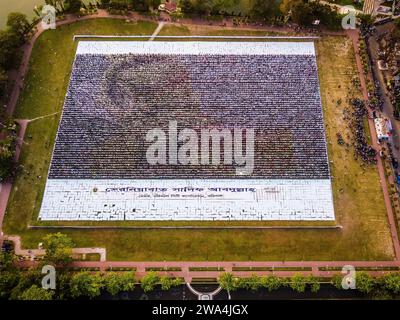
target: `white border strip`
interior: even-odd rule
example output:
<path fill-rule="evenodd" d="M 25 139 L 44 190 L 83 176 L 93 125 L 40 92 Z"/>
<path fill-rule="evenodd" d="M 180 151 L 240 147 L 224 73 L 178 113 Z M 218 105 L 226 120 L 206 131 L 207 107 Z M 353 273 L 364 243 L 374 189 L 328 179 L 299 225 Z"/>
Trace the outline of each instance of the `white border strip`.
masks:
<path fill-rule="evenodd" d="M 311 179 L 292 180 L 278 179 L 170 179 L 151 179 L 48 179 L 39 216 L 41 220 L 177 220 L 294 220 L 331 220 L 335 219 L 330 179 L 315 180 Z"/>
<path fill-rule="evenodd" d="M 148 42 L 142 41 L 81 41 L 78 45 L 76 54 L 94 54 L 98 55 L 121 54 L 157 54 L 180 55 L 206 55 L 210 54 L 217 55 L 310 55 L 315 56 L 315 49 L 314 42 L 229 42 L 189 41 L 173 41 L 169 42 L 159 41 Z"/>
<path fill-rule="evenodd" d="M 286 39 L 297 40 L 312 39 L 316 40 L 320 38 L 319 36 L 239 36 L 241 35 L 235 36 L 225 36 L 193 35 L 185 36 L 183 35 L 158 35 L 153 38 L 168 39 L 272 39 L 270 40 L 277 39 Z M 76 41 L 78 39 L 92 38 L 93 39 L 109 39 L 113 38 L 118 39 L 118 38 L 125 39 L 134 39 L 136 38 L 141 39 L 141 38 L 145 39 L 152 38 L 152 35 L 125 35 L 121 36 L 115 35 L 73 35 L 73 41 Z"/>

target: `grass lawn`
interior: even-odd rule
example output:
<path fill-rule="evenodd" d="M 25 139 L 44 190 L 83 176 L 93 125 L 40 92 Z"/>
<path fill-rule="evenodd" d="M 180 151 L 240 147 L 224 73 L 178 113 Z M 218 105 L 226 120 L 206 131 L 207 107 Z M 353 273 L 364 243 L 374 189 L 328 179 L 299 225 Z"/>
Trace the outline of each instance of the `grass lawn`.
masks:
<path fill-rule="evenodd" d="M 243 35 L 250 36 L 263 36 L 286 35 L 293 35 L 288 33 L 283 34 L 279 34 L 276 32 L 264 31 L 260 30 L 242 29 L 223 27 L 213 26 L 189 25 L 170 24 L 164 26 L 158 35 L 166 36 L 171 35 L 183 36 L 194 35 L 220 36 L 239 36 Z M 206 40 L 210 42 L 210 39 Z M 161 41 L 164 39 L 160 39 Z"/>
<path fill-rule="evenodd" d="M 108 259 L 115 260 L 327 260 L 387 260 L 393 258 L 392 244 L 376 167 L 363 167 L 354 158 L 352 150 L 348 151 L 336 143 L 336 133 L 341 132 L 346 141 L 351 142 L 347 137 L 350 132 L 343 118 L 343 110 L 346 106 L 346 94 L 352 86 L 351 79 L 356 73 L 353 49 L 350 41 L 343 37 L 325 37 L 317 41 L 318 58 L 322 98 L 326 123 L 329 154 L 333 179 L 334 198 L 337 221 L 344 228 L 337 230 L 208 230 L 176 229 L 150 230 L 61 230 L 73 238 L 79 246 L 106 246 Z M 42 194 L 60 114 L 50 115 L 61 111 L 74 54 L 73 34 L 151 34 L 157 26 L 150 22 L 133 24 L 118 20 L 97 19 L 78 22 L 70 26 L 63 26 L 54 31 L 48 31 L 39 38 L 33 51 L 25 87 L 17 107 L 16 118 L 32 119 L 40 116 L 51 115 L 29 123 L 20 162 L 25 168 L 16 178 L 5 217 L 4 230 L 6 234 L 18 234 L 22 236 L 24 247 L 36 247 L 42 236 L 51 231 L 26 229 L 38 207 Z M 213 35 L 221 34 L 250 35 L 267 34 L 262 31 L 225 30 L 219 31 L 214 27 L 174 26 L 166 25 L 160 34 L 186 35 L 190 34 Z M 350 95 L 359 95 L 358 90 L 353 90 Z M 344 102 L 337 106 L 340 97 Z"/>
<path fill-rule="evenodd" d="M 328 0 L 328 2 L 332 2 L 331 3 L 340 5 L 345 6 L 343 5 L 353 6 L 355 9 L 362 10 L 363 6 L 363 4 L 361 3 L 355 3 L 355 1 L 353 0 Z"/>

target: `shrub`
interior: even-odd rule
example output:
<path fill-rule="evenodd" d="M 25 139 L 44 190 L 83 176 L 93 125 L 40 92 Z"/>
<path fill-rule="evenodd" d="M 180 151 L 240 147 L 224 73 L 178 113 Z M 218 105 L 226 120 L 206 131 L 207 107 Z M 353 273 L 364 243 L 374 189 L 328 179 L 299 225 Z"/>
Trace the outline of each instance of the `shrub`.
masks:
<path fill-rule="evenodd" d="M 141 286 L 144 291 L 144 292 L 148 292 L 154 290 L 155 286 L 159 283 L 160 279 L 159 275 L 156 272 L 152 271 L 151 271 L 146 274 L 146 275 L 142 277 L 141 282 Z"/>

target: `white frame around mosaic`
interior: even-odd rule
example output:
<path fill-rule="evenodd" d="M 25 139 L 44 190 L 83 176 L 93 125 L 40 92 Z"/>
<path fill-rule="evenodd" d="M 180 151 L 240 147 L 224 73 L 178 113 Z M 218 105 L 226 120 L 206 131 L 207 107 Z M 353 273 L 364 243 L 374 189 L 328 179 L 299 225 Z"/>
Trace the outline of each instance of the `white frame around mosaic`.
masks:
<path fill-rule="evenodd" d="M 56 179 L 52 178 L 47 180 L 39 217 L 43 221 L 77 221 L 92 220 L 96 221 L 123 220 L 170 220 L 207 221 L 284 220 L 307 221 L 320 220 L 335 221 L 331 183 L 330 179 L 246 179 L 242 177 L 238 179 Z M 315 55 L 314 42 L 255 42 L 249 47 L 249 43 L 231 42 L 172 42 L 84 41 L 78 43 L 77 54 L 200 54 L 297 55 Z"/>

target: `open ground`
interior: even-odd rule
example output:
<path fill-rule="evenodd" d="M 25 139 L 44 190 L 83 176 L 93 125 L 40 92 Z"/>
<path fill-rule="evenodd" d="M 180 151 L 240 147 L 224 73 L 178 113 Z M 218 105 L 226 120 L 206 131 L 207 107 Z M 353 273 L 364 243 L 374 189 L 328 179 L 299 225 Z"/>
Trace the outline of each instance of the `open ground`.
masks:
<path fill-rule="evenodd" d="M 336 133 L 341 132 L 345 138 L 350 133 L 342 111 L 347 107 L 346 92 L 351 96 L 362 96 L 351 82 L 357 73 L 351 40 L 343 36 L 323 36 L 317 43 L 319 73 L 333 185 L 336 221 L 343 229 L 322 230 L 317 229 L 295 230 L 218 229 L 214 230 L 204 229 L 102 230 L 94 229 L 76 230 L 62 229 L 64 233 L 69 234 L 79 246 L 92 247 L 106 247 L 109 260 L 209 260 L 213 261 L 242 260 L 286 261 L 291 260 L 392 260 L 394 255 L 382 192 L 376 167 L 363 167 L 359 160 L 355 160 L 352 152 L 337 144 Z M 33 119 L 49 115 L 29 123 L 26 133 L 20 161 L 23 168 L 14 183 L 3 227 L 5 234 L 17 234 L 22 236 L 24 247 L 36 247 L 44 234 L 49 233 L 49 229 L 28 229 L 27 225 L 35 223 L 45 183 L 55 136 L 71 69 L 76 44 L 72 39 L 74 34 L 108 34 L 112 35 L 145 34 L 151 35 L 158 25 L 151 22 L 127 22 L 123 20 L 98 19 L 82 21 L 59 27 L 54 31 L 44 32 L 37 41 L 33 50 L 24 88 L 16 109 L 15 119 Z M 252 30 L 233 30 L 202 26 L 165 25 L 159 35 L 267 35 L 266 31 Z"/>

